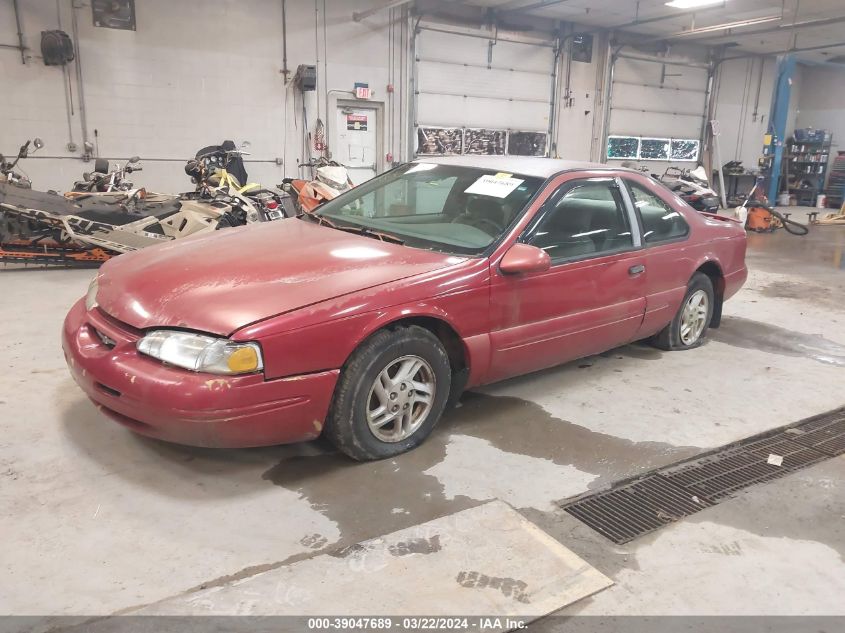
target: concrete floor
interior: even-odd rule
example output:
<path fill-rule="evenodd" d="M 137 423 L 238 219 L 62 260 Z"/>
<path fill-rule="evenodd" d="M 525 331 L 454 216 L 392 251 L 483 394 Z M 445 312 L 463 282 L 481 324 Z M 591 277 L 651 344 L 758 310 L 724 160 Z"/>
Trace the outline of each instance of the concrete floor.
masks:
<path fill-rule="evenodd" d="M 405 456 L 377 463 L 354 464 L 321 442 L 262 449 L 213 451 L 170 445 L 138 437 L 101 417 L 68 377 L 57 336 L 65 311 L 84 291 L 93 271 L 0 270 L 0 358 L 7 369 L 0 377 L 0 522 L 4 588 L 0 595 L 0 614 L 120 614 L 202 588 L 220 586 L 370 538 L 413 526 L 496 498 L 505 501 L 616 582 L 615 586 L 565 609 L 563 614 L 767 614 L 845 614 L 845 458 L 836 459 L 759 488 L 623 547 L 614 546 L 556 508 L 556 501 L 722 444 L 840 406 L 845 364 L 845 227 L 816 227 L 804 239 L 783 233 L 749 236 L 750 282 L 726 307 L 722 326 L 701 349 L 666 354 L 644 345 L 635 345 L 466 394 L 425 445 Z"/>

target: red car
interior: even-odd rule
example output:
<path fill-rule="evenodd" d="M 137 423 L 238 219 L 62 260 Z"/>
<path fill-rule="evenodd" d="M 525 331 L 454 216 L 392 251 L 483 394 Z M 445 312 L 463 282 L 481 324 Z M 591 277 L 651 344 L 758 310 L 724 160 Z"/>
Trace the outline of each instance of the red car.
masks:
<path fill-rule="evenodd" d="M 174 442 L 213 447 L 248 447 L 306 440 L 325 434 L 345 453 L 358 460 L 385 458 L 412 449 L 424 440 L 448 406 L 464 389 L 542 369 L 646 338 L 665 350 L 697 347 L 710 327 L 718 327 L 723 303 L 746 281 L 744 228 L 734 220 L 697 213 L 659 183 L 635 171 L 540 158 L 468 157 L 421 159 L 380 175 L 300 218 L 222 231 L 124 255 L 107 262 L 64 322 L 63 348 L 75 380 L 106 415 L 138 433 Z"/>

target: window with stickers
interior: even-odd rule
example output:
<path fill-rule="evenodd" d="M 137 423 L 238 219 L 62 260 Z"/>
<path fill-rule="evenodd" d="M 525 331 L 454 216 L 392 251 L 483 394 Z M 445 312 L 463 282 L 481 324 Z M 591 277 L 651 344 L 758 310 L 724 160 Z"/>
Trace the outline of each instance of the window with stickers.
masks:
<path fill-rule="evenodd" d="M 313 213 L 302 216 L 305 221 L 318 221 L 341 230 L 357 231 L 373 234 L 414 247 L 467 255 L 480 254 L 503 235 L 507 229 L 522 213 L 545 179 L 486 169 L 437 163 L 418 162 L 401 166 L 362 184 L 321 206 Z"/>

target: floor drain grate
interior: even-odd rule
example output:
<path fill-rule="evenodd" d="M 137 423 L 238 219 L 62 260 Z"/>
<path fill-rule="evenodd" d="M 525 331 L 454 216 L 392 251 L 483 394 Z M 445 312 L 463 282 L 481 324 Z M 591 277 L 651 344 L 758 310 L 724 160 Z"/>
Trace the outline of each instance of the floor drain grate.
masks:
<path fill-rule="evenodd" d="M 726 449 L 698 460 L 662 470 L 661 475 L 690 493 L 704 498 L 711 502 L 717 502 L 744 488 L 775 479 L 828 458 L 828 456 L 813 449 L 794 443 L 781 434 L 763 440 Z M 771 454 L 784 458 L 780 465 L 770 464 L 768 460 Z"/>
<path fill-rule="evenodd" d="M 784 430 L 776 431 L 762 437 L 758 436 L 718 449 L 703 456 L 658 469 L 633 482 L 622 483 L 608 490 L 579 497 L 561 504 L 565 511 L 615 543 L 622 544 L 724 500 L 744 488 L 775 479 L 845 452 L 845 408 L 814 417 Z"/>
<path fill-rule="evenodd" d="M 837 456 L 845 453 L 845 418 L 836 420 L 828 421 L 824 424 L 815 424 L 810 428 L 797 427 L 789 431 L 800 431 L 791 435 L 791 441 L 806 446 L 831 456 Z"/>
<path fill-rule="evenodd" d="M 696 512 L 710 504 L 692 499 L 689 494 L 658 475 L 653 475 L 628 485 L 586 498 L 567 507 L 568 512 L 617 544 L 621 544 Z"/>

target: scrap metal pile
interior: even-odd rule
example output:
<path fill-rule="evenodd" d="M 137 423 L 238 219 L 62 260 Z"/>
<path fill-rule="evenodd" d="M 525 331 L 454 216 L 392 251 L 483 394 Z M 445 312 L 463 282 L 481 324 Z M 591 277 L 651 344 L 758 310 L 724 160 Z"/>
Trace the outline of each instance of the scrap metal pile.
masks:
<path fill-rule="evenodd" d="M 241 152 L 231 141 L 201 149 L 184 167 L 195 186 L 194 191 L 175 195 L 152 193 L 134 186 L 126 177 L 141 169 L 139 158 L 133 157 L 122 167 L 98 158 L 94 171 L 75 183 L 72 191 L 63 194 L 33 190 L 31 182 L 14 171 L 18 161 L 29 154 L 29 140 L 12 163 L 0 156 L 0 261 L 75 266 L 98 265 L 112 256 L 200 233 L 257 222 L 270 221 L 295 215 L 294 203 L 286 193 L 248 183 Z M 37 138 L 33 144 L 38 150 L 43 144 Z"/>

